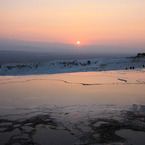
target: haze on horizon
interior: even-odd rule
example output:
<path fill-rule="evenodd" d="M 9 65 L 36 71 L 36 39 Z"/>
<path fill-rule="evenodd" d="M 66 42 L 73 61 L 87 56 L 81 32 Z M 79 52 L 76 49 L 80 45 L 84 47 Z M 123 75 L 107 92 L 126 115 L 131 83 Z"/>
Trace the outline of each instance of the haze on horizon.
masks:
<path fill-rule="evenodd" d="M 19 51 L 30 51 L 45 52 L 68 53 L 88 53 L 92 54 L 97 53 L 116 53 L 121 54 L 130 53 L 136 53 L 145 51 L 145 1 L 143 0 L 85 0 L 75 0 L 71 1 L 67 0 L 31 0 L 27 1 L 17 0 L 9 1 L 11 0 L 0 0 L 0 50 Z M 77 40 L 81 42 L 80 46 L 76 45 Z"/>

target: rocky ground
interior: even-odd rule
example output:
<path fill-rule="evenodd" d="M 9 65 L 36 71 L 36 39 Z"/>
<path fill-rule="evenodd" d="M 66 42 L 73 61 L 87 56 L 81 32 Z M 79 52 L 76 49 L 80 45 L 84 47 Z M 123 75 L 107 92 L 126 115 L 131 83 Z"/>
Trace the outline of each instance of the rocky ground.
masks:
<path fill-rule="evenodd" d="M 21 109 L 18 113 L 4 114 L 0 116 L 0 139 L 1 145 L 61 145 L 59 144 L 68 145 L 127 145 L 136 144 L 131 143 L 131 139 L 129 140 L 127 136 L 130 131 L 130 134 L 136 133 L 135 138 L 133 136 L 134 142 L 141 145 L 145 143 L 144 136 L 139 141 L 137 138 L 145 135 L 145 106 L 141 106 L 135 105 L 129 106 L 123 107 L 125 106 L 105 105 L 95 105 L 87 106 L 83 106 L 56 107 L 56 106 L 50 108 L 45 106 L 46 107 L 37 108 L 25 111 Z M 1 108 L 1 112 L 4 112 L 4 109 Z M 127 135 L 123 136 L 124 133 L 127 133 Z"/>

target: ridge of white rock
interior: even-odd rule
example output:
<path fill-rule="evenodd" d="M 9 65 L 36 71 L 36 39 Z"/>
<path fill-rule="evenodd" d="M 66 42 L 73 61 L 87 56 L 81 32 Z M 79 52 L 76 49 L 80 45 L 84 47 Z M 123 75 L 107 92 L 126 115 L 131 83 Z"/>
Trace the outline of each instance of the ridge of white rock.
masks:
<path fill-rule="evenodd" d="M 119 70 L 134 69 L 144 68 L 145 66 L 145 57 L 140 58 L 134 57 L 127 57 L 129 58 L 124 57 L 122 58 L 101 58 L 93 59 L 75 60 L 58 60 L 45 62 L 41 62 L 37 63 L 38 62 L 30 63 L 14 63 L 4 64 L 0 64 L 0 75 L 29 75 L 48 74 L 67 73 L 76 72 L 98 71 Z"/>

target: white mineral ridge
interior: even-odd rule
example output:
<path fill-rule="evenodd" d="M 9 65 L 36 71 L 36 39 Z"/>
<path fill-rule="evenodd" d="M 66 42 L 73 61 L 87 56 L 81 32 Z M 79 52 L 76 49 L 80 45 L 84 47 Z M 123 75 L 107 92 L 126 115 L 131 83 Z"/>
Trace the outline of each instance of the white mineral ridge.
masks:
<path fill-rule="evenodd" d="M 31 63 L 14 63 L 4 64 L 0 64 L 0 75 L 29 75 L 48 74 L 66 73 L 75 72 L 79 72 L 98 71 L 117 70 L 136 69 L 143 68 L 145 65 L 145 58 L 127 57 L 129 58 L 124 57 L 122 58 L 100 58 L 94 59 L 76 60 L 57 60 L 53 61 L 43 62 L 35 63 L 37 62 Z"/>

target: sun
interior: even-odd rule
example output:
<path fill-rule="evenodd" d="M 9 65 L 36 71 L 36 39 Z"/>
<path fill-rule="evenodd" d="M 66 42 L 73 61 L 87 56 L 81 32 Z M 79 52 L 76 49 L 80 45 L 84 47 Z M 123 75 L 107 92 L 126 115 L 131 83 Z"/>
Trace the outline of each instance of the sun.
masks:
<path fill-rule="evenodd" d="M 76 45 L 80 45 L 80 41 L 75 42 L 78 44 Z"/>

